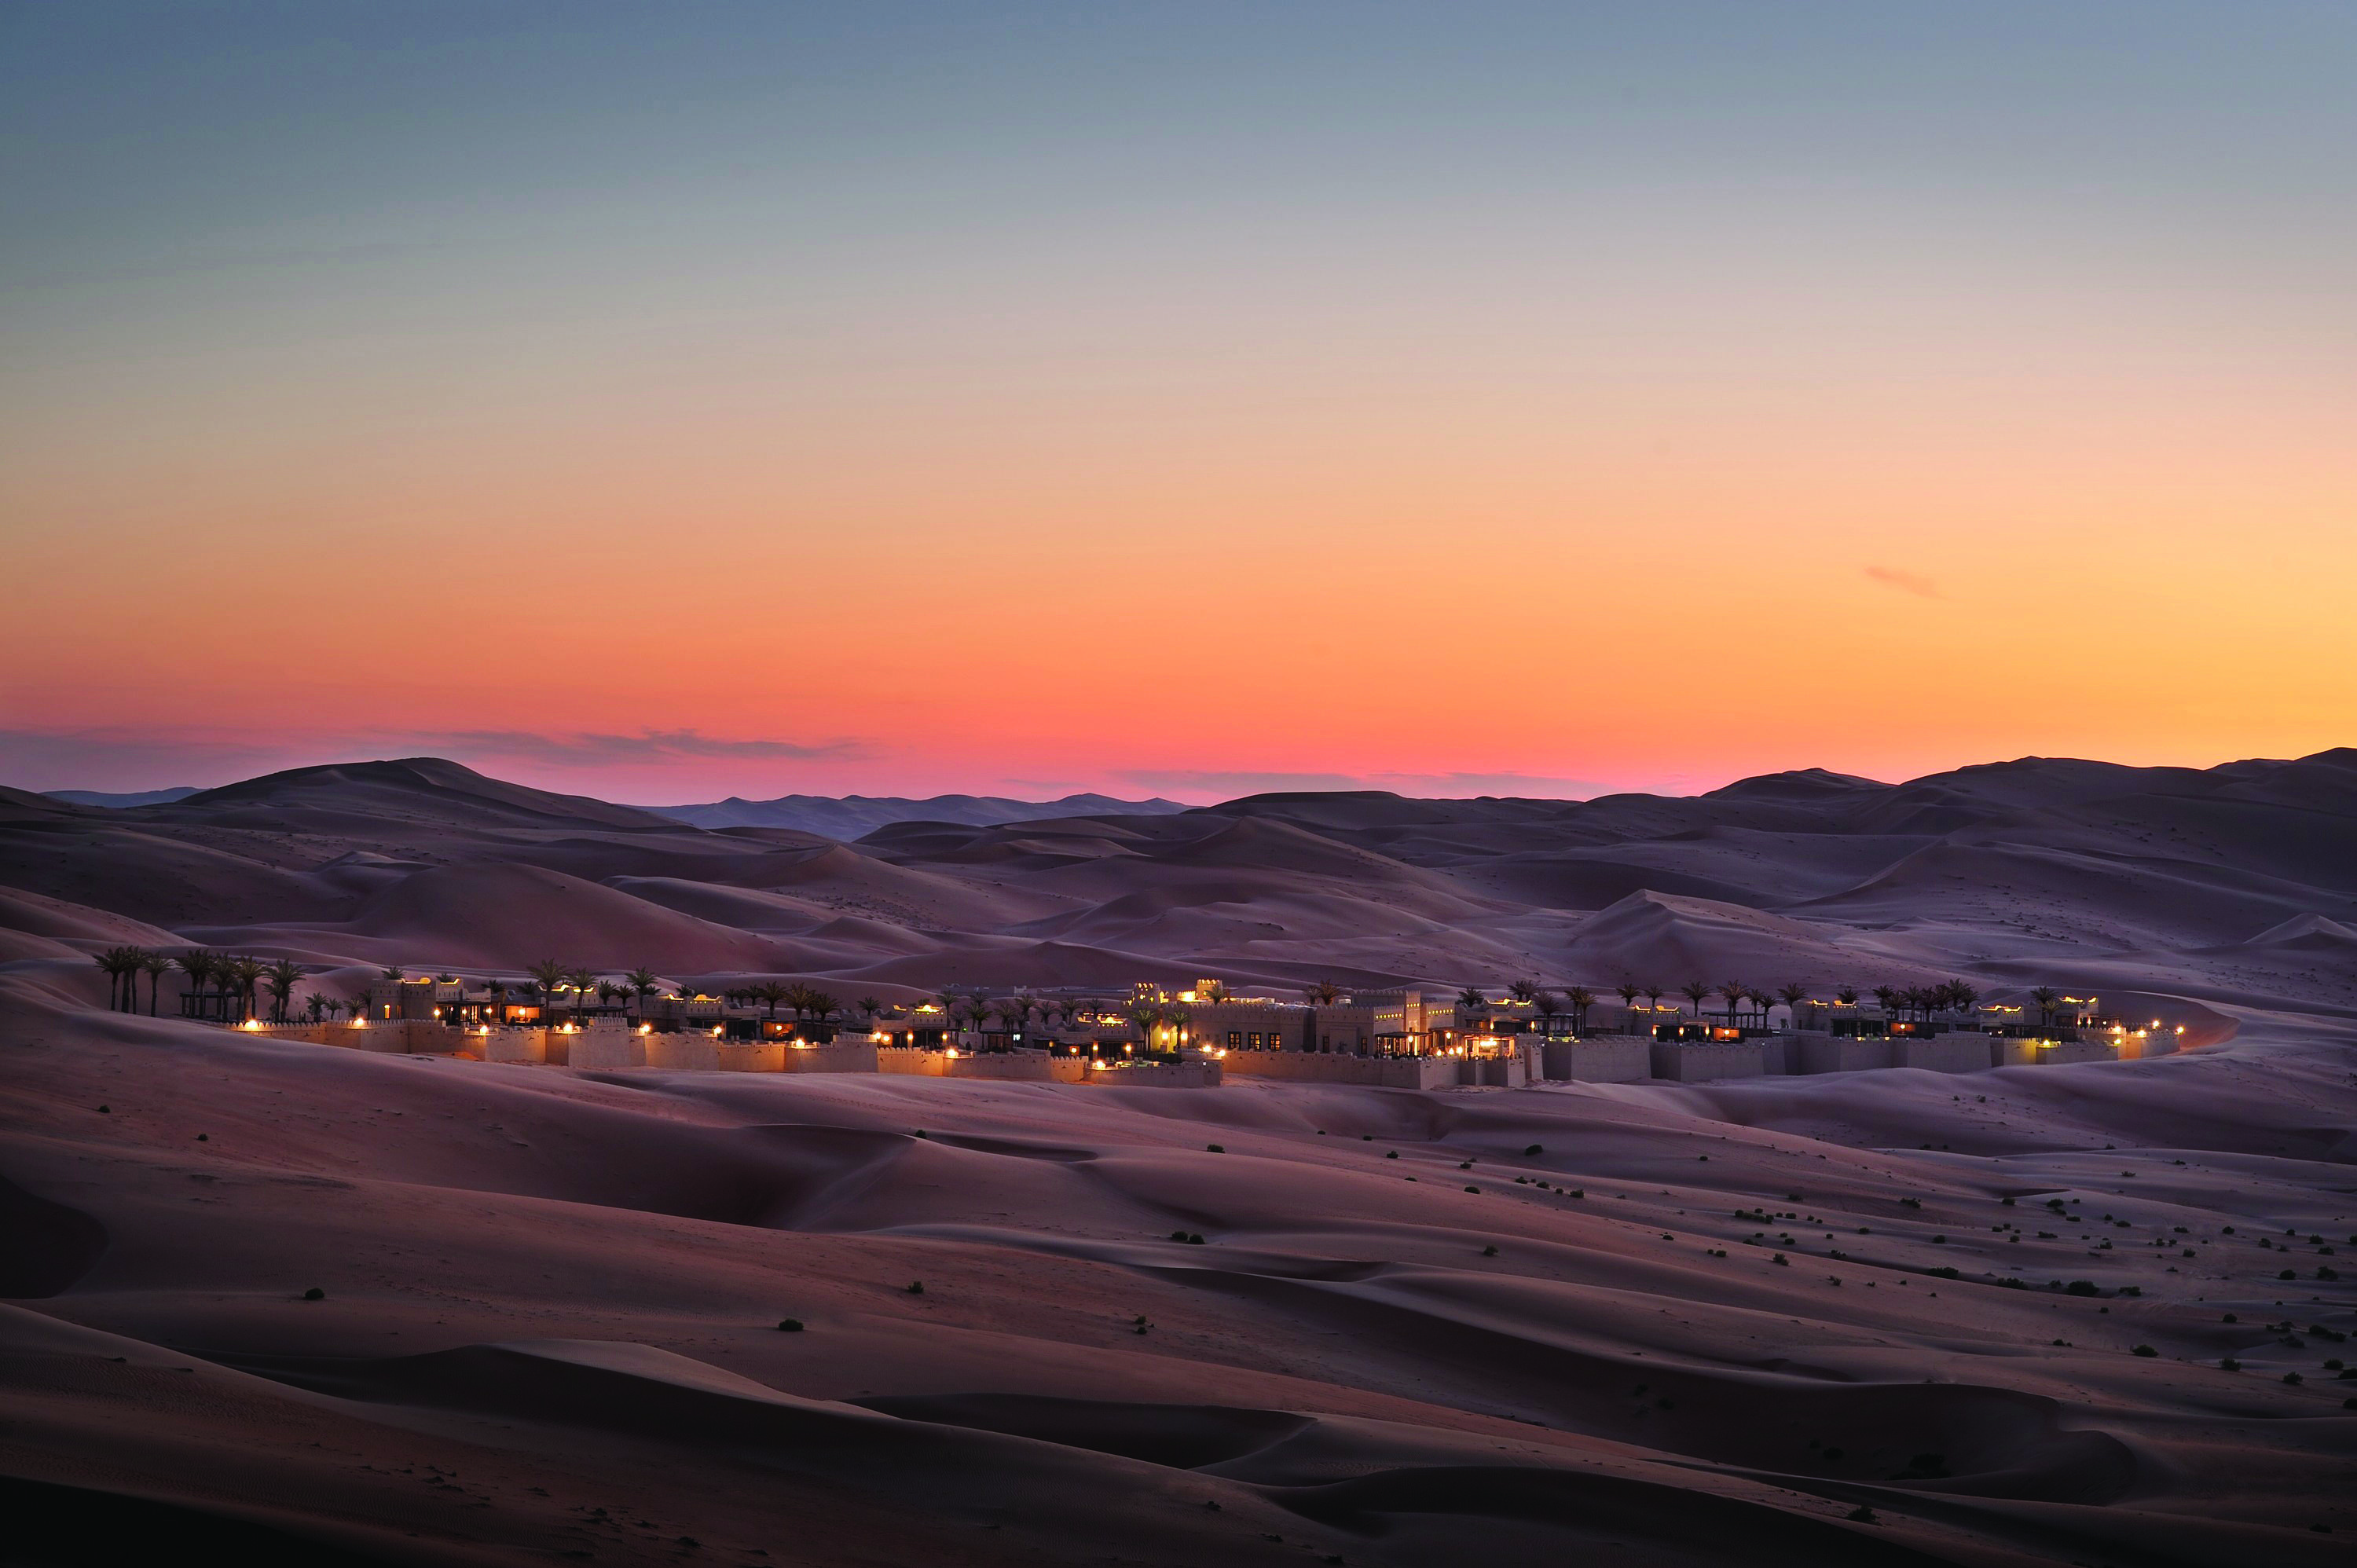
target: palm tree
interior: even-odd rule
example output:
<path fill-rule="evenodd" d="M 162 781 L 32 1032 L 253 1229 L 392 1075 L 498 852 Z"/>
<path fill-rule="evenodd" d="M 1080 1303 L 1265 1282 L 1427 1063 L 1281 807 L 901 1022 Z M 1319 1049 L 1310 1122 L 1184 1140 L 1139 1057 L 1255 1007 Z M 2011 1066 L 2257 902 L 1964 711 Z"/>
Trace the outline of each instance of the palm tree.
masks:
<path fill-rule="evenodd" d="M 540 998 L 544 1023 L 552 1010 L 554 993 L 569 974 L 568 967 L 550 958 L 532 966 L 527 972 L 531 977 L 535 995 Z"/>
<path fill-rule="evenodd" d="M 1662 996 L 1664 993 L 1663 988 L 1657 984 L 1648 982 L 1641 986 L 1642 993 L 1646 996 L 1650 1009 L 1657 1011 Z"/>
<path fill-rule="evenodd" d="M 123 1011 L 121 997 L 128 949 L 117 945 L 92 956 L 92 963 L 107 975 L 110 983 L 109 1010 Z"/>
<path fill-rule="evenodd" d="M 1531 1001 L 1535 1021 L 1542 1027 L 1559 1014 L 1563 1001 L 1554 993 L 1544 988 L 1534 987 Z"/>
<path fill-rule="evenodd" d="M 267 971 L 261 961 L 251 955 L 239 957 L 232 964 L 233 979 L 242 1004 L 242 1016 L 252 1017 L 255 1010 L 257 993 Z"/>
<path fill-rule="evenodd" d="M 1711 987 L 1707 983 L 1694 979 L 1680 988 L 1682 993 L 1687 998 L 1694 1008 L 1697 1018 L 1701 1016 L 1701 1005 L 1703 1001 L 1711 992 Z"/>
<path fill-rule="evenodd" d="M 1870 993 L 1887 1017 L 1897 1010 L 1902 998 L 1902 993 L 1899 988 L 1886 984 L 1874 988 Z"/>
<path fill-rule="evenodd" d="M 1631 980 L 1625 979 L 1614 988 L 1624 1003 L 1624 1007 L 1631 1015 L 1634 1014 L 1637 998 L 1643 993 L 1643 987 Z"/>
<path fill-rule="evenodd" d="M 140 969 L 148 976 L 150 992 L 150 1017 L 156 1015 L 158 992 L 161 979 L 172 967 L 170 959 L 161 951 L 143 949 L 140 958 Z"/>
<path fill-rule="evenodd" d="M 2061 993 L 2053 987 L 2040 984 L 2030 992 L 2031 997 L 2040 1009 L 2040 1021 L 2042 1026 L 2050 1025 L 2055 1014 L 2057 1004 L 2061 999 Z"/>
<path fill-rule="evenodd" d="M 1737 1015 L 1742 1002 L 1749 993 L 1747 986 L 1741 982 L 1727 982 L 1718 988 L 1727 1003 L 1727 1017 L 1728 1026 L 1733 1027 L 1737 1023 Z"/>
<path fill-rule="evenodd" d="M 658 977 L 650 970 L 640 967 L 630 971 L 622 976 L 623 982 L 638 999 L 640 1012 L 644 1011 L 644 1004 L 660 987 Z"/>
<path fill-rule="evenodd" d="M 307 1009 L 310 1022 L 317 1024 L 320 1021 L 323 1011 L 329 1006 L 328 1000 L 321 993 L 315 990 L 307 999 Z"/>
<path fill-rule="evenodd" d="M 862 1015 L 864 1021 L 872 1026 L 878 1014 L 884 1010 L 885 1004 L 878 998 L 869 995 L 858 998 L 855 1004 Z"/>
<path fill-rule="evenodd" d="M 192 996 L 201 994 L 207 983 L 215 973 L 216 957 L 205 949 L 188 950 L 171 961 L 188 979 L 188 994 Z"/>
<path fill-rule="evenodd" d="M 1575 1033 L 1582 1034 L 1586 1033 L 1586 1019 L 1588 1012 L 1598 1000 L 1595 991 L 1584 985 L 1576 984 L 1567 988 L 1565 993 L 1565 1002 L 1572 1014 L 1575 1023 Z"/>
<path fill-rule="evenodd" d="M 1337 1004 L 1341 993 L 1336 983 L 1329 980 L 1321 980 L 1305 989 L 1305 993 L 1311 1004 L 1318 1006 L 1331 1006 Z"/>
<path fill-rule="evenodd" d="M 813 989 L 805 992 L 805 1002 L 810 1011 L 817 1015 L 823 1025 L 834 1014 L 842 1010 L 842 1004 L 839 999 L 825 992 Z"/>
<path fill-rule="evenodd" d="M 1228 1001 L 1230 993 L 1223 983 L 1213 978 L 1197 988 L 1199 999 L 1205 1004 L 1217 1004 Z"/>
<path fill-rule="evenodd" d="M 295 988 L 304 975 L 301 966 L 290 959 L 282 958 L 267 967 L 264 972 L 273 999 L 273 1022 L 285 1022 L 286 1008 Z"/>
<path fill-rule="evenodd" d="M 573 993 L 573 1009 L 577 1023 L 586 997 L 593 993 L 598 978 L 593 971 L 579 966 L 568 969 L 565 979 Z"/>
<path fill-rule="evenodd" d="M 1784 1002 L 1790 1011 L 1792 1026 L 1797 1030 L 1800 1022 L 1799 1006 L 1808 994 L 1808 988 L 1805 983 L 1795 981 L 1787 983 L 1778 989 L 1778 997 Z"/>
<path fill-rule="evenodd" d="M 1489 1005 L 1487 999 L 1480 988 L 1469 985 L 1460 992 L 1457 999 L 1458 1005 L 1469 1011 L 1482 1009 Z"/>
<path fill-rule="evenodd" d="M 505 1024 L 505 999 L 510 988 L 503 979 L 493 978 L 487 982 L 486 988 L 495 1020 Z"/>
<path fill-rule="evenodd" d="M 1508 985 L 1508 993 L 1513 1001 L 1526 1004 L 1534 1004 L 1538 989 L 1534 982 L 1527 979 L 1518 979 Z"/>
<path fill-rule="evenodd" d="M 1961 979 L 1951 981 L 1948 987 L 1950 1005 L 1955 1011 L 1969 1017 L 1978 1004 L 1980 994 L 1976 987 Z"/>
<path fill-rule="evenodd" d="M 1153 1047 L 1156 1031 L 1165 1021 L 1164 1012 L 1159 1005 L 1150 1003 L 1140 1002 L 1132 1004 L 1125 1011 L 1125 1017 L 1139 1030 L 1143 1045 L 1149 1052 Z"/>
<path fill-rule="evenodd" d="M 1836 989 L 1835 999 L 1837 1004 L 1845 1006 L 1855 1006 L 1859 1000 L 1860 993 L 1854 985 L 1845 984 Z"/>

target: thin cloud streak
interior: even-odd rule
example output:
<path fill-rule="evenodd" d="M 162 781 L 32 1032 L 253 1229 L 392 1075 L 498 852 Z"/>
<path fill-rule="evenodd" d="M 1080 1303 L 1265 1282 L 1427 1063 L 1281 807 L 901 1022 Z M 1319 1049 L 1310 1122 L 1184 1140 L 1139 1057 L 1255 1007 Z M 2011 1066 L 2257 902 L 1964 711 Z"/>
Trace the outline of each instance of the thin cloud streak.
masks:
<path fill-rule="evenodd" d="M 1878 565 L 1867 565 L 1862 570 L 1867 578 L 1883 586 L 1929 599 L 1942 599 L 1945 597 L 1932 580 L 1921 575 Z"/>
<path fill-rule="evenodd" d="M 1608 790 L 1609 787 L 1595 780 L 1510 773 L 1357 774 L 1235 770 L 1131 769 L 1116 775 L 1124 782 L 1184 798 L 1214 801 L 1263 793 L 1354 791 L 1384 791 L 1415 798 L 1460 799 L 1485 796 L 1579 800 Z"/>
<path fill-rule="evenodd" d="M 596 733 L 560 735 L 526 731 L 410 732 L 399 736 L 403 743 L 430 750 L 524 758 L 558 765 L 593 767 L 682 759 L 850 760 L 869 755 L 866 743 L 845 739 L 814 744 L 774 739 L 733 739 L 705 736 L 691 728 L 626 735 Z"/>
<path fill-rule="evenodd" d="M 0 729 L 0 782 L 25 789 L 140 789 L 190 785 L 207 788 L 295 768 L 432 754 L 493 771 L 508 764 L 562 770 L 669 767 L 697 762 L 850 763 L 873 756 L 869 743 L 850 738 L 821 742 L 713 736 L 693 729 L 647 731 L 635 735 L 597 733 L 551 734 L 522 730 L 426 731 L 388 728 L 259 739 L 205 731 L 103 726 L 82 729 Z"/>

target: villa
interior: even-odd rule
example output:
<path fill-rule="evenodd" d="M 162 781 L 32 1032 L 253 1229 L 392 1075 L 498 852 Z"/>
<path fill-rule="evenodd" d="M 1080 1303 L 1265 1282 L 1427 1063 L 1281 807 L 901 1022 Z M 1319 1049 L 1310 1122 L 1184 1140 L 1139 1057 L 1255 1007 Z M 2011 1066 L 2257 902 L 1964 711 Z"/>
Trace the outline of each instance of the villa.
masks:
<path fill-rule="evenodd" d="M 664 987 L 640 971 L 622 985 L 576 971 L 560 983 L 545 966 L 530 981 L 384 974 L 347 1005 L 351 1016 L 266 1024 L 241 1013 L 231 995 L 193 988 L 182 998 L 182 1015 L 323 1044 L 580 1069 L 894 1073 L 1024 1081 L 1211 1087 L 1229 1077 L 1409 1088 L 1518 1088 L 1543 1082 L 1700 1081 L 1911 1068 L 1950 1073 L 2157 1055 L 2177 1048 L 2184 1027 L 2106 1018 L 2095 999 L 2040 990 L 2034 1020 L 2026 1004 L 1885 992 L 1872 1004 L 1847 991 L 1827 1002 L 1788 991 L 1783 1003 L 1738 996 L 1717 1015 L 1655 1003 L 1599 1005 L 1581 988 L 1576 1013 L 1531 984 L 1494 1000 L 1474 987 L 1444 1003 L 1417 989 L 1309 987 L 1302 1000 L 1234 993 L 1212 978 L 1176 991 L 1142 982 L 1125 999 L 1081 994 L 956 994 L 893 1005 L 867 1000 L 856 1018 L 836 1000 L 803 986 L 763 985 L 714 994 L 688 986 Z"/>

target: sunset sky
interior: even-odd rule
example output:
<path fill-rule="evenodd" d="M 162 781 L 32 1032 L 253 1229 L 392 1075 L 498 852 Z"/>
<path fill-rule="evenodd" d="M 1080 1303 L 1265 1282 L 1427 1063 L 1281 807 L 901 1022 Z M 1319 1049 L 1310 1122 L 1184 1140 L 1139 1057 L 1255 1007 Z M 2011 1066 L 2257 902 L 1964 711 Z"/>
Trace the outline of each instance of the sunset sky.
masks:
<path fill-rule="evenodd" d="M 0 5 L 0 783 L 37 789 L 203 785 L 301 763 L 432 753 L 538 786 L 654 802 L 807 792 L 1231 795 L 1265 788 L 1369 785 L 1432 795 L 1695 788 L 1802 765 L 1892 778 L 2025 753 L 2201 765 L 2357 743 L 2357 10 L 2348 4 L 1387 5 Z"/>

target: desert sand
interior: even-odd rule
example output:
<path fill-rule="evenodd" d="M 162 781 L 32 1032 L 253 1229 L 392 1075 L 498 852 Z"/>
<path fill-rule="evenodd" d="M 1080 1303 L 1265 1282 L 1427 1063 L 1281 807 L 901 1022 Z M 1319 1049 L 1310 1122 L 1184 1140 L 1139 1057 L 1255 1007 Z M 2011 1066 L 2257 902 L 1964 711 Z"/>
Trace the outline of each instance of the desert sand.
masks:
<path fill-rule="evenodd" d="M 2348 1563 L 2357 1525 L 2357 752 L 2197 771 L 2031 759 L 1900 784 L 1787 774 L 1689 800 L 1420 801 L 1379 795 L 1265 796 L 1204 811 L 882 828 L 853 844 L 780 828 L 699 828 L 418 760 L 307 770 L 123 811 L 0 793 L 0 1476 L 15 1561 L 130 1563 L 174 1551 L 305 1563 Z M 2189 1024 L 2188 1050 L 2156 1059 L 1992 1071 L 1417 1092 L 1246 1082 L 1189 1091 L 848 1076 L 595 1072 L 332 1049 L 110 1010 L 91 952 L 119 942 L 293 955 L 336 989 L 378 966 L 650 965 L 674 978 L 809 977 L 843 993 L 1219 975 L 1237 986 L 1732 977 L 1867 985 L 1941 977 L 2097 989 Z"/>

